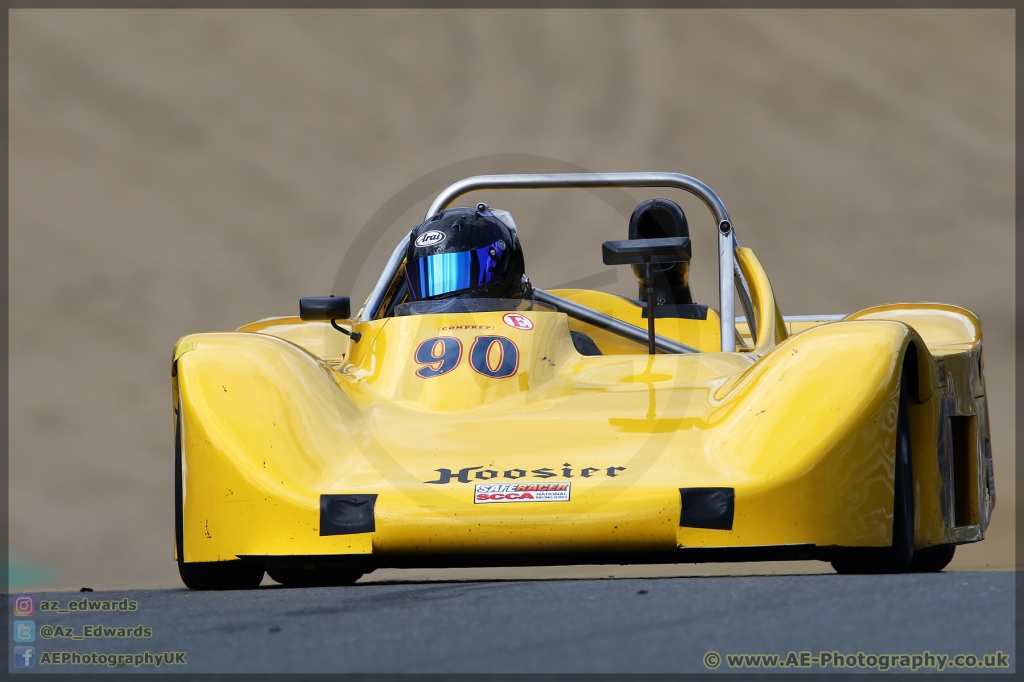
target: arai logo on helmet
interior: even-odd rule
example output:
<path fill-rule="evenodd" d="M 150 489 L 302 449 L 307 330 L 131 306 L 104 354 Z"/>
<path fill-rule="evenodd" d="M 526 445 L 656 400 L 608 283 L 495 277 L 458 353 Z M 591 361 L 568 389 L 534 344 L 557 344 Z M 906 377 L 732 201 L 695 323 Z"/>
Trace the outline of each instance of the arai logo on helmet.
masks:
<path fill-rule="evenodd" d="M 430 230 L 423 233 L 417 237 L 414 243 L 416 247 L 428 247 L 437 245 L 445 241 L 446 237 L 446 234 L 440 231 L 434 230 Z"/>

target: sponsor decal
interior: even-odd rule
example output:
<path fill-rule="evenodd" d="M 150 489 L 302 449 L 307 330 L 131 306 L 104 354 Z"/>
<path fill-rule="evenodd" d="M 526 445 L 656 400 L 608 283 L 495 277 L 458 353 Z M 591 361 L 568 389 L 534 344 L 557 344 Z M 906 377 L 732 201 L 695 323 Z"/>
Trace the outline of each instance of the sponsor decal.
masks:
<path fill-rule="evenodd" d="M 490 325 L 452 325 L 438 328 L 439 331 L 470 330 L 492 330 L 495 328 Z"/>
<path fill-rule="evenodd" d="M 503 472 L 493 469 L 486 469 L 482 466 L 465 467 L 458 470 L 446 468 L 435 469 L 439 475 L 437 480 L 425 481 L 426 484 L 470 483 L 471 477 L 477 480 L 487 481 L 499 478 L 514 480 L 522 479 L 527 477 L 545 479 L 560 477 L 565 479 L 574 477 L 574 471 L 578 471 L 575 475 L 585 478 L 597 477 L 603 475 L 607 477 L 615 477 L 627 468 L 622 466 L 596 467 L 585 467 L 578 470 L 574 469 L 571 463 L 563 463 L 560 474 L 549 467 L 538 468 L 530 471 L 520 468 L 512 468 Z"/>
<path fill-rule="evenodd" d="M 530 319 L 523 315 L 518 313 L 508 313 L 503 316 L 503 322 L 510 327 L 520 330 L 526 331 L 534 329 L 534 325 Z"/>
<path fill-rule="evenodd" d="M 416 247 L 426 247 L 438 245 L 446 240 L 446 234 L 437 230 L 429 230 L 418 236 L 414 243 Z"/>
<path fill-rule="evenodd" d="M 548 483 L 493 484 L 475 484 L 474 504 L 530 502 L 561 502 L 570 500 L 571 482 L 550 482 Z"/>

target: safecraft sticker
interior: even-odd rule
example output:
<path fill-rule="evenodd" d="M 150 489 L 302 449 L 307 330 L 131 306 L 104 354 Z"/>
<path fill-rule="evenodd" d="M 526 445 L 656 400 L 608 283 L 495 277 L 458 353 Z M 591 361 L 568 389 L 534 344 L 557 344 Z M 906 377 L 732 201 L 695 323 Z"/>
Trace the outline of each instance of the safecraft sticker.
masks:
<path fill-rule="evenodd" d="M 566 482 L 560 483 L 533 483 L 511 484 L 476 484 L 474 500 L 475 504 L 520 502 L 554 502 L 569 501 L 571 483 Z"/>

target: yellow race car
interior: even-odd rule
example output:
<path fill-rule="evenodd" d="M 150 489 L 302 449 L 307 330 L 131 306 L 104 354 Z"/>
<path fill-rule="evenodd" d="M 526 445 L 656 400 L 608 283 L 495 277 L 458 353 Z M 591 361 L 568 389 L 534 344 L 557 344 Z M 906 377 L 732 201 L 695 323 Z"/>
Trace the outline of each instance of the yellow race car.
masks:
<path fill-rule="evenodd" d="M 931 303 L 885 305 L 845 315 L 782 317 L 766 274 L 752 251 L 739 246 L 725 206 L 710 188 L 692 177 L 671 173 L 476 176 L 453 184 L 437 197 L 422 224 L 398 245 L 361 310 L 353 317 L 346 296 L 302 299 L 298 317 L 269 318 L 230 332 L 186 335 L 175 346 L 171 371 L 175 421 L 175 555 L 183 582 L 192 589 L 253 588 L 265 574 L 288 586 L 349 584 L 376 568 L 611 564 L 814 559 L 831 562 L 838 572 L 940 571 L 952 558 L 955 545 L 982 540 L 995 500 L 979 319 L 965 308 Z M 523 276 L 522 247 L 511 215 L 486 206 L 447 208 L 471 190 L 664 186 L 696 194 L 714 214 L 719 250 L 719 307 L 695 304 L 688 288 L 689 232 L 680 207 L 665 199 L 647 200 L 633 212 L 627 239 L 602 245 L 604 263 L 631 266 L 638 280 L 637 300 L 584 289 L 541 290 Z"/>

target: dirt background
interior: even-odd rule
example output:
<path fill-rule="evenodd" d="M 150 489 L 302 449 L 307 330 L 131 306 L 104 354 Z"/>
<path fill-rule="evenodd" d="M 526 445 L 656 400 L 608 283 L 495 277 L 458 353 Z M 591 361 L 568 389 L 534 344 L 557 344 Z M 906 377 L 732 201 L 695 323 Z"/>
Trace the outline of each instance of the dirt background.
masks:
<path fill-rule="evenodd" d="M 1012 569 L 1014 557 L 1014 22 L 1012 10 L 912 10 L 288 11 L 12 10 L 10 18 L 10 532 L 12 563 L 27 585 L 113 587 L 180 586 L 173 561 L 172 429 L 169 372 L 172 343 L 186 332 L 233 329 L 255 318 L 295 313 L 299 296 L 334 293 L 364 297 L 401 232 L 416 224 L 434 193 L 461 176 L 485 172 L 666 170 L 692 174 L 713 186 L 730 210 L 740 241 L 759 253 L 785 314 L 848 312 L 888 301 L 937 300 L 969 307 L 982 318 L 999 500 L 987 541 L 957 550 L 954 569 Z M 663 192 L 621 194 L 574 191 L 489 194 L 488 203 L 513 210 L 525 241 L 528 270 L 539 287 L 590 277 L 611 292 L 633 291 L 628 271 L 609 272 L 599 263 L 599 241 L 625 237 L 626 214 L 636 200 Z M 825 571 L 824 563 L 750 565 L 379 573 L 371 578 L 692 574 L 708 572 Z M 695 242 L 694 291 L 705 302 L 718 300 L 712 220 L 699 202 L 683 197 Z M 338 266 L 364 227 L 374 233 L 350 269 Z"/>

